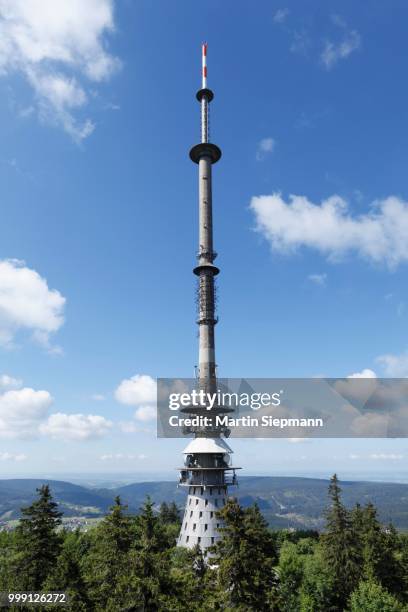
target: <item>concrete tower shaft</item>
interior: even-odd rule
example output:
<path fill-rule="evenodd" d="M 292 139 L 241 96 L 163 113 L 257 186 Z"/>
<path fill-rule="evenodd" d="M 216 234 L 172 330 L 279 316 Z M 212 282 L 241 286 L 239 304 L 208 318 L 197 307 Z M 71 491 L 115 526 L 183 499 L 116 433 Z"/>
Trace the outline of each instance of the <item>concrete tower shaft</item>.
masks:
<path fill-rule="evenodd" d="M 221 156 L 221 151 L 217 146 L 209 142 L 209 105 L 214 96 L 212 91 L 207 88 L 207 46 L 205 42 L 202 46 L 202 87 L 198 92 L 196 96 L 201 106 L 201 143 L 193 147 L 190 152 L 190 157 L 199 167 L 199 248 L 197 256 L 198 264 L 194 271 L 198 278 L 198 315 L 197 322 L 199 326 L 199 354 L 198 375 L 200 387 L 209 392 L 216 392 L 216 385 L 215 336 L 214 327 L 217 321 L 215 314 L 215 285 L 214 278 L 220 270 L 213 263 L 216 256 L 213 246 L 212 191 L 212 164 L 217 162 Z"/>
<path fill-rule="evenodd" d="M 185 457 L 184 466 L 180 468 L 180 479 L 179 484 L 188 487 L 189 492 L 178 542 L 179 546 L 194 547 L 197 543 L 204 550 L 214 545 L 220 537 L 219 530 L 222 526 L 222 521 L 216 514 L 225 505 L 229 485 L 236 485 L 235 467 L 231 466 L 230 458 L 232 451 L 221 435 L 229 435 L 228 427 L 216 425 L 216 415 L 230 412 L 232 408 L 220 406 L 213 407 L 211 414 L 206 412 L 206 406 L 182 408 L 182 412 L 193 415 L 205 413 L 212 421 L 211 425 L 200 427 L 189 426 L 184 432 L 195 436 L 184 451 Z M 201 142 L 191 148 L 190 157 L 198 166 L 199 192 L 199 249 L 197 255 L 197 265 L 193 270 L 198 279 L 198 308 L 197 321 L 199 328 L 199 355 L 197 385 L 199 389 L 212 394 L 217 393 L 216 359 L 215 354 L 215 326 L 217 322 L 215 311 L 215 277 L 220 271 L 214 264 L 216 256 L 213 245 L 212 188 L 212 165 L 221 158 L 221 150 L 209 140 L 209 105 L 214 96 L 212 91 L 207 87 L 207 44 L 202 46 L 202 87 L 196 95 L 201 107 Z"/>
<path fill-rule="evenodd" d="M 199 326 L 199 358 L 198 375 L 200 382 L 200 388 L 204 388 L 209 392 L 216 392 L 215 334 L 214 327 L 217 321 L 215 315 L 215 276 L 219 271 L 213 264 L 216 255 L 213 248 L 212 201 L 212 185 L 211 160 L 207 157 L 201 157 L 199 161 L 199 240 L 198 265 L 194 272 L 198 275 L 198 317 L 197 321 Z"/>

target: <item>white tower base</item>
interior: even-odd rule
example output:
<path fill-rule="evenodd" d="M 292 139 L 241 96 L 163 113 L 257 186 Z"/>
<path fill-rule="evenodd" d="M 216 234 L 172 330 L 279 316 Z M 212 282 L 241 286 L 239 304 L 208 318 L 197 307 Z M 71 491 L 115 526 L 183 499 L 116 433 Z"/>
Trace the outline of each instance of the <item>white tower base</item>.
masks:
<path fill-rule="evenodd" d="M 223 508 L 226 502 L 227 494 L 227 487 L 224 485 L 219 487 L 215 486 L 190 486 L 187 501 L 177 545 L 189 548 L 193 548 L 197 543 L 204 550 L 217 543 L 221 536 L 219 528 L 223 526 L 222 520 L 216 516 L 216 513 Z"/>

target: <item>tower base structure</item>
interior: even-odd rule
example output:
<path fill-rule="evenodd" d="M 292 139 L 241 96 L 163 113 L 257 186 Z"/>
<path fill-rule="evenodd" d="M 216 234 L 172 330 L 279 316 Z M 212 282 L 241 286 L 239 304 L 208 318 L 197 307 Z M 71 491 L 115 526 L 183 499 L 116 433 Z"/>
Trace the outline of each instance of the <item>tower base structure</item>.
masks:
<path fill-rule="evenodd" d="M 228 495 L 228 488 L 237 484 L 235 470 L 240 468 L 230 466 L 230 456 L 233 451 L 222 437 L 197 437 L 190 442 L 184 451 L 185 457 L 184 467 L 180 468 L 180 478 L 179 485 L 188 487 L 188 495 L 177 545 L 192 548 L 198 544 L 203 551 L 216 544 L 222 535 L 219 529 L 223 527 L 223 520 L 216 514 L 225 506 Z"/>
<path fill-rule="evenodd" d="M 227 496 L 227 485 L 219 487 L 190 486 L 181 528 L 178 540 L 177 545 L 189 548 L 193 548 L 197 544 L 204 550 L 215 544 L 220 537 L 219 529 L 223 526 L 222 520 L 216 516 L 217 512 L 222 509 L 226 502 Z"/>

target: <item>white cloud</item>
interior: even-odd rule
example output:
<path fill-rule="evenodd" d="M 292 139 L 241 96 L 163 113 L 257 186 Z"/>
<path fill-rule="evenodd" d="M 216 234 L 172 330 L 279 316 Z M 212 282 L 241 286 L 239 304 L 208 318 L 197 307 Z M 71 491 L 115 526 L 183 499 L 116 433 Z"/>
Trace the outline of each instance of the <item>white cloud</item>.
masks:
<path fill-rule="evenodd" d="M 155 419 L 157 414 L 156 410 L 156 406 L 146 405 L 144 406 L 139 406 L 135 412 L 134 417 L 136 420 L 143 421 L 147 421 Z"/>
<path fill-rule="evenodd" d="M 276 141 L 270 137 L 268 137 L 260 140 L 257 146 L 256 159 L 260 161 L 264 160 L 266 156 L 274 151 L 276 145 Z"/>
<path fill-rule="evenodd" d="M 44 390 L 35 391 L 33 388 L 25 388 L 7 391 L 0 396 L 0 437 L 5 438 L 28 438 L 35 437 L 38 433 L 39 428 L 42 422 L 47 415 L 53 400 L 49 392 Z"/>
<path fill-rule="evenodd" d="M 401 460 L 405 457 L 404 456 L 403 454 L 391 453 L 374 453 L 370 455 L 370 459 L 377 460 Z"/>
<path fill-rule="evenodd" d="M 278 9 L 275 13 L 273 19 L 274 22 L 280 24 L 284 22 L 287 18 L 290 12 L 288 8 L 281 8 L 283 9 Z"/>
<path fill-rule="evenodd" d="M 22 383 L 18 380 L 6 375 L 1 375 L 0 380 L 4 382 L 3 389 L 9 388 L 0 394 L 0 438 L 13 438 L 27 439 L 36 438 L 43 435 L 58 439 L 71 440 L 85 440 L 104 436 L 112 428 L 112 422 L 99 415 L 70 414 L 58 413 L 49 414 L 49 409 L 53 403 L 53 398 L 47 390 L 35 390 L 28 387 L 18 388 Z"/>
<path fill-rule="evenodd" d="M 353 251 L 364 259 L 378 263 L 386 263 L 390 268 L 394 268 L 399 264 L 408 260 L 408 203 L 394 196 L 373 203 L 368 213 L 354 217 L 349 210 L 347 202 L 338 195 L 334 195 L 323 201 L 320 205 L 312 202 L 304 196 L 289 195 L 289 203 L 285 201 L 279 192 L 269 195 L 252 197 L 250 206 L 256 217 L 256 228 L 269 242 L 273 250 L 285 253 L 291 253 L 302 247 L 312 248 L 327 256 L 329 260 L 335 261 Z"/>
<path fill-rule="evenodd" d="M 49 416 L 46 422 L 40 425 L 40 432 L 54 439 L 73 440 L 84 440 L 102 437 L 108 433 L 112 426 L 112 422 L 99 415 L 69 414 L 56 413 Z"/>
<path fill-rule="evenodd" d="M 0 455 L 0 461 L 8 461 L 19 462 L 24 461 L 28 458 L 25 454 L 14 454 L 6 452 L 1 452 Z"/>
<path fill-rule="evenodd" d="M 388 414 L 366 413 L 357 417 L 351 422 L 350 430 L 358 436 L 366 437 L 386 437 L 388 431 L 389 419 Z"/>
<path fill-rule="evenodd" d="M 100 457 L 101 462 L 102 461 L 113 461 L 134 460 L 143 460 L 147 458 L 148 457 L 144 454 L 140 454 L 118 453 L 108 453 L 110 454 L 105 454 Z"/>
<path fill-rule="evenodd" d="M 115 392 L 115 397 L 119 402 L 127 405 L 152 404 L 156 403 L 157 386 L 155 381 L 150 375 L 136 375 L 128 379 L 124 379 L 117 388 Z"/>
<path fill-rule="evenodd" d="M 144 421 L 152 420 L 156 417 L 157 387 L 156 381 L 151 377 L 147 375 L 136 375 L 128 379 L 123 380 L 115 391 L 115 397 L 120 403 L 138 407 L 133 417 L 137 420 Z"/>
<path fill-rule="evenodd" d="M 86 81 L 97 82 L 108 78 L 119 64 L 118 60 L 108 53 L 104 45 L 105 34 L 114 31 L 113 0 L 0 0 L 0 72 L 4 75 L 16 72 L 22 74 L 33 89 L 37 107 L 40 117 L 60 125 L 77 141 L 84 139 L 93 131 L 94 125 L 90 119 L 77 120 L 74 111 L 86 105 L 89 95 L 86 89 Z"/>
<path fill-rule="evenodd" d="M 287 439 L 289 443 L 297 444 L 302 443 L 307 443 L 311 441 L 310 438 L 304 437 L 302 438 L 289 438 Z"/>
<path fill-rule="evenodd" d="M 394 378 L 403 378 L 408 377 L 408 351 L 400 355 L 386 354 L 378 357 L 377 360 L 382 366 L 384 370 L 386 376 Z"/>
<path fill-rule="evenodd" d="M 93 394 L 91 397 L 92 400 L 95 401 L 105 401 L 106 398 L 105 397 L 103 394 Z"/>
<path fill-rule="evenodd" d="M 64 322 L 63 312 L 66 299 L 56 290 L 50 290 L 45 279 L 40 276 L 36 271 L 26 267 L 24 263 L 17 260 L 0 260 L 0 345 L 8 347 L 12 346 L 15 335 L 19 330 L 28 330 L 32 332 L 32 337 L 49 351 L 54 352 L 60 349 L 51 347 L 49 341 L 50 335 L 58 330 Z"/>
<path fill-rule="evenodd" d="M 15 389 L 20 388 L 22 385 L 22 381 L 19 379 L 17 379 L 6 374 L 2 374 L 1 376 L 0 374 L 0 390 Z"/>
<path fill-rule="evenodd" d="M 354 373 L 348 376 L 347 378 L 377 378 L 377 377 L 376 373 L 372 370 L 367 368 L 368 369 L 364 369 L 360 372 Z"/>
<path fill-rule="evenodd" d="M 388 460 L 393 461 L 402 460 L 404 457 L 404 455 L 399 453 L 385 453 L 382 452 L 378 453 L 373 453 L 368 455 L 368 459 L 373 460 Z M 358 454 L 351 453 L 349 456 L 350 459 L 355 460 L 360 459 L 364 459 L 364 457 Z"/>
<path fill-rule="evenodd" d="M 361 44 L 361 38 L 357 30 L 352 30 L 348 28 L 344 19 L 337 15 L 332 15 L 332 23 L 341 30 L 342 34 L 341 40 L 334 42 L 331 40 L 326 40 L 324 48 L 321 54 L 321 62 L 328 71 L 340 60 L 348 58 L 351 54 L 359 48 Z"/>
<path fill-rule="evenodd" d="M 310 274 L 308 277 L 309 280 L 314 283 L 318 285 L 324 286 L 326 283 L 327 277 L 327 273 L 322 273 L 324 274 Z"/>

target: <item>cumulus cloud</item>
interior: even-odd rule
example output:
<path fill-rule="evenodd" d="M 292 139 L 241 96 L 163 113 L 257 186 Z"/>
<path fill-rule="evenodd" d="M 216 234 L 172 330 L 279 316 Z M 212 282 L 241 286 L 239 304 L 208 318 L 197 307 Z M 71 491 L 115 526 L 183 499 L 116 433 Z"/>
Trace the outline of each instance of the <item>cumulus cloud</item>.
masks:
<path fill-rule="evenodd" d="M 256 159 L 259 161 L 263 161 L 267 155 L 272 153 L 274 150 L 276 145 L 276 141 L 271 137 L 267 137 L 260 140 L 257 146 Z"/>
<path fill-rule="evenodd" d="M 156 396 L 157 390 L 156 381 L 148 375 L 136 375 L 128 379 L 124 379 L 115 391 L 115 398 L 121 403 L 129 405 L 148 404 L 156 403 Z"/>
<path fill-rule="evenodd" d="M 38 433 L 41 424 L 48 414 L 48 410 L 52 403 L 53 399 L 48 391 L 42 390 L 37 391 L 31 388 L 14 389 L 7 391 L 0 396 L 0 437 L 5 438 L 28 438 L 35 437 Z"/>
<path fill-rule="evenodd" d="M 367 412 L 368 413 L 356 417 L 353 421 L 350 428 L 352 432 L 358 436 L 365 437 L 386 437 L 388 432 L 389 418 L 387 414 L 382 414 Z"/>
<path fill-rule="evenodd" d="M 302 247 L 314 249 L 326 256 L 330 261 L 335 261 L 352 252 L 364 259 L 377 263 L 384 263 L 392 268 L 408 260 L 408 203 L 394 196 L 373 203 L 367 213 L 358 216 L 352 214 L 346 201 L 336 194 L 316 205 L 304 196 L 290 195 L 287 203 L 279 192 L 271 195 L 257 196 L 252 198 L 250 206 L 255 215 L 257 229 L 269 242 L 273 250 L 284 253 L 292 253 Z"/>
<path fill-rule="evenodd" d="M 41 424 L 39 429 L 41 433 L 49 436 L 54 439 L 73 440 L 86 440 L 94 438 L 100 438 L 107 434 L 112 426 L 112 422 L 99 415 L 70 414 L 58 413 L 54 413 L 48 417 L 47 421 Z"/>
<path fill-rule="evenodd" d="M 308 276 L 308 280 L 309 280 L 315 284 L 322 286 L 326 285 L 327 275 L 328 274 L 324 273 L 322 274 L 311 274 Z"/>
<path fill-rule="evenodd" d="M 120 403 L 137 407 L 134 417 L 136 420 L 147 421 L 154 419 L 156 415 L 157 387 L 156 381 L 151 377 L 147 375 L 136 375 L 128 379 L 124 379 L 119 385 L 115 391 L 115 397 Z"/>
<path fill-rule="evenodd" d="M 376 373 L 372 370 L 368 368 L 364 369 L 360 372 L 354 373 L 348 376 L 347 378 L 377 378 L 377 377 Z"/>
<path fill-rule="evenodd" d="M 33 89 L 36 107 L 41 118 L 61 126 L 75 141 L 80 141 L 87 137 L 94 129 L 94 123 L 88 118 L 77 119 L 75 112 L 86 105 L 89 98 L 89 84 L 108 79 L 120 62 L 106 50 L 105 39 L 106 34 L 114 30 L 113 0 L 6 0 L 0 0 L 0 74 L 6 75 L 14 73 L 20 73 Z"/>
<path fill-rule="evenodd" d="M 341 38 L 336 43 L 332 40 L 326 40 L 320 59 L 323 65 L 327 70 L 331 70 L 339 61 L 347 58 L 361 46 L 361 38 L 359 33 L 354 29 L 349 29 L 344 19 L 337 15 L 332 15 L 332 23 L 339 28 L 341 32 Z"/>
<path fill-rule="evenodd" d="M 49 410 L 54 401 L 50 393 L 45 390 L 35 390 L 28 387 L 18 388 L 23 384 L 19 380 L 7 375 L 1 375 L 0 379 L 5 385 L 0 390 L 0 438 L 17 439 L 34 439 L 42 435 L 57 439 L 72 440 L 84 440 L 101 437 L 107 433 L 112 426 L 111 422 L 101 416 L 93 415 L 54 413 L 50 415 Z M 13 460 L 12 455 L 8 459 Z"/>
<path fill-rule="evenodd" d="M 63 312 L 66 299 L 58 291 L 49 289 L 47 281 L 34 270 L 27 267 L 24 262 L 16 260 L 0 260 L 0 345 L 11 348 L 16 333 L 20 330 L 27 330 L 31 332 L 33 339 L 39 343 L 52 353 L 60 349 L 50 346 L 50 335 L 58 330 L 64 322 Z"/>
<path fill-rule="evenodd" d="M 403 378 L 408 377 L 408 352 L 399 355 L 389 354 L 385 354 L 377 358 L 378 363 L 380 363 L 384 370 L 386 376 L 394 378 Z"/>

